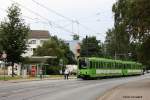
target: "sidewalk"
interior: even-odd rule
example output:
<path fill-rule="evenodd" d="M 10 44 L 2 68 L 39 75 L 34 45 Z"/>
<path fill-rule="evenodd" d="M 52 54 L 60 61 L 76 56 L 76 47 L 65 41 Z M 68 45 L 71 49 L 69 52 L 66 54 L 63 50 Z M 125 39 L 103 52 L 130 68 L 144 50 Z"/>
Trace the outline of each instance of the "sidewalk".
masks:
<path fill-rule="evenodd" d="M 51 80 L 64 80 L 64 77 L 52 77 L 50 78 L 41 78 L 43 79 L 37 78 L 31 78 L 19 79 L 13 80 L 9 80 L 3 81 L 5 80 L 0 80 L 0 83 L 6 83 L 4 82 L 13 83 L 26 82 L 34 81 L 38 81 Z M 69 77 L 69 79 L 78 79 L 75 77 Z"/>
<path fill-rule="evenodd" d="M 148 79 L 150 78 L 139 81 L 129 83 L 118 86 L 105 93 L 104 95 L 99 97 L 97 100 L 150 100 L 150 79 Z"/>

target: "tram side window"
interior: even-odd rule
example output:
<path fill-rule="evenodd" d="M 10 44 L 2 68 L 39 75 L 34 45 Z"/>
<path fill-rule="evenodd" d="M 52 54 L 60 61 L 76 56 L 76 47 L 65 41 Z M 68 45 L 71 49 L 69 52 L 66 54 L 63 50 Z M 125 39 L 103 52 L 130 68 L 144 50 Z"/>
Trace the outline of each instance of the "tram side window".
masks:
<path fill-rule="evenodd" d="M 92 68 L 95 68 L 95 62 L 93 62 L 93 64 Z"/>
<path fill-rule="evenodd" d="M 98 68 L 100 68 L 100 62 L 98 62 Z"/>
<path fill-rule="evenodd" d="M 120 67 L 119 65 L 121 64 L 117 63 L 117 69 L 121 68 Z"/>
<path fill-rule="evenodd" d="M 98 68 L 98 62 L 96 60 L 96 68 Z"/>
<path fill-rule="evenodd" d="M 132 63 L 132 69 L 134 69 L 134 65 Z"/>
<path fill-rule="evenodd" d="M 140 69 L 140 67 L 141 66 L 137 65 L 137 69 Z"/>
<path fill-rule="evenodd" d="M 94 68 L 95 64 L 95 62 L 92 62 L 92 67 L 90 68 Z"/>
<path fill-rule="evenodd" d="M 137 65 L 135 65 L 135 69 L 137 69 Z"/>
<path fill-rule="evenodd" d="M 105 70 L 106 66 L 105 68 L 105 63 L 103 61 L 103 67 Z"/>
<path fill-rule="evenodd" d="M 98 62 L 96 62 L 96 67 L 98 70 L 99 67 Z"/>
<path fill-rule="evenodd" d="M 100 62 L 100 68 L 103 68 L 102 62 Z"/>
<path fill-rule="evenodd" d="M 105 64 L 105 62 L 103 62 L 103 68 L 106 69 Z"/>
<path fill-rule="evenodd" d="M 97 62 L 97 67 L 99 70 L 99 62 Z"/>
<path fill-rule="evenodd" d="M 129 69 L 129 64 L 126 64 L 126 69 Z"/>
<path fill-rule="evenodd" d="M 138 69 L 138 65 L 134 65 L 136 66 L 136 69 Z"/>
<path fill-rule="evenodd" d="M 133 63 L 133 69 L 135 69 L 135 65 Z"/>
<path fill-rule="evenodd" d="M 109 61 L 107 64 L 107 68 L 111 69 L 111 65 Z"/>
<path fill-rule="evenodd" d="M 126 64 L 124 64 L 124 69 L 126 69 Z"/>
<path fill-rule="evenodd" d="M 95 62 L 95 68 L 97 68 L 97 62 Z"/>
<path fill-rule="evenodd" d="M 114 69 L 113 67 L 113 63 L 111 61 L 111 68 Z"/>
<path fill-rule="evenodd" d="M 92 61 L 90 61 L 90 68 L 92 68 Z"/>
<path fill-rule="evenodd" d="M 132 65 L 131 63 L 130 68 L 133 69 L 133 64 Z"/>
<path fill-rule="evenodd" d="M 109 63 L 111 70 L 112 68 L 112 63 Z"/>
<path fill-rule="evenodd" d="M 109 63 L 105 63 L 107 64 L 107 68 L 110 69 L 110 67 Z"/>
<path fill-rule="evenodd" d="M 140 69 L 139 66 L 140 65 L 137 65 L 137 69 Z"/>
<path fill-rule="evenodd" d="M 115 63 L 115 69 L 118 69 L 118 65 L 119 64 Z"/>
<path fill-rule="evenodd" d="M 115 69 L 115 63 L 113 61 L 112 66 L 112 68 Z"/>
<path fill-rule="evenodd" d="M 102 62 L 102 66 L 103 70 L 105 67 L 104 66 L 104 62 Z"/>
<path fill-rule="evenodd" d="M 103 69 L 105 69 L 105 65 L 103 61 L 102 63 L 103 67 Z"/>
<path fill-rule="evenodd" d="M 104 62 L 104 66 L 107 70 L 107 64 L 108 63 Z"/>
<path fill-rule="evenodd" d="M 140 67 L 142 66 L 138 65 L 138 69 L 140 69 Z"/>
<path fill-rule="evenodd" d="M 128 68 L 131 69 L 131 64 L 128 64 Z"/>
<path fill-rule="evenodd" d="M 120 63 L 118 63 L 118 69 L 120 69 Z"/>
<path fill-rule="evenodd" d="M 96 67 L 95 66 L 95 62 L 92 62 L 92 68 Z"/>
<path fill-rule="evenodd" d="M 123 64 L 119 63 L 119 69 L 121 69 L 122 65 Z"/>
<path fill-rule="evenodd" d="M 114 69 L 113 63 L 111 63 L 111 68 Z"/>
<path fill-rule="evenodd" d="M 94 62 L 92 60 L 92 64 L 91 68 L 94 68 Z"/>
<path fill-rule="evenodd" d="M 139 65 L 137 65 L 137 69 L 139 69 Z"/>
<path fill-rule="evenodd" d="M 114 64 L 112 62 L 111 65 L 112 69 L 114 69 Z"/>
<path fill-rule="evenodd" d="M 138 69 L 140 69 L 140 65 L 138 65 Z"/>
<path fill-rule="evenodd" d="M 105 67 L 107 70 L 108 66 L 107 63 L 105 61 Z"/>
<path fill-rule="evenodd" d="M 118 63 L 118 69 L 121 69 L 121 63 Z"/>
<path fill-rule="evenodd" d="M 95 68 L 97 68 L 97 62 L 95 62 Z"/>
<path fill-rule="evenodd" d="M 124 69 L 126 69 L 126 64 L 124 64 Z"/>
<path fill-rule="evenodd" d="M 93 64 L 92 68 L 95 68 L 95 62 L 93 62 Z"/>

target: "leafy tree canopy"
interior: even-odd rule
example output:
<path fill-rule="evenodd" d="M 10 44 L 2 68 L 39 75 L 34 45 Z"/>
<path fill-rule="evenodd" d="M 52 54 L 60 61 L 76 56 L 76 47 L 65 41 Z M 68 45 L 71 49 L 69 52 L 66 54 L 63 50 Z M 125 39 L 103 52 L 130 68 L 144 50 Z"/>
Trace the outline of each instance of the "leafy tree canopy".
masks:
<path fill-rule="evenodd" d="M 79 40 L 80 36 L 79 38 L 79 35 L 75 34 L 74 36 L 73 34 L 73 40 Z"/>
<path fill-rule="evenodd" d="M 112 10 L 114 13 L 114 22 L 115 20 L 114 28 L 112 31 L 108 31 L 106 38 L 106 41 L 109 47 L 111 51 L 112 52 L 116 51 L 114 52 L 120 53 L 120 50 L 124 52 L 124 50 L 130 52 L 131 54 L 131 58 L 135 60 L 138 60 L 146 64 L 148 64 L 150 60 L 148 59 L 150 58 L 148 54 L 149 54 L 147 50 L 149 50 L 149 44 L 148 44 L 150 37 L 150 0 L 119 0 L 113 5 Z M 116 48 L 113 47 L 115 46 Z M 116 39 L 116 43 L 115 41 Z"/>
<path fill-rule="evenodd" d="M 12 6 L 8 8 L 7 14 L 7 18 L 5 18 L 5 20 L 1 22 L 0 27 L 1 28 L 0 33 L 0 39 L 1 37 L 0 42 L 2 51 L 5 51 L 7 54 L 7 61 L 12 63 L 12 67 L 14 63 L 17 63 L 22 61 L 22 56 L 21 56 L 25 51 L 27 46 L 26 45 L 27 40 L 28 36 L 30 30 L 28 26 L 26 25 L 21 17 L 21 11 L 19 7 L 15 4 L 12 5 Z"/>
<path fill-rule="evenodd" d="M 35 50 L 34 55 L 39 56 L 57 56 L 57 59 L 50 59 L 49 58 L 48 63 L 52 65 L 57 65 L 59 64 L 59 60 L 62 59 L 63 59 L 66 64 L 74 64 L 75 62 L 74 54 L 71 52 L 67 44 L 62 40 L 57 38 L 56 36 L 52 36 L 49 40 L 44 42 L 42 46 L 40 46 Z"/>
<path fill-rule="evenodd" d="M 124 23 L 122 24 L 126 25 L 126 28 L 125 28 L 128 33 L 132 36 L 132 39 L 140 41 L 143 41 L 145 37 L 148 37 L 146 36 L 150 35 L 150 17 L 149 19 L 150 13 L 150 0 L 118 0 L 113 6 L 113 11 L 115 14 L 115 25 L 118 25 Z"/>
<path fill-rule="evenodd" d="M 83 58 L 83 56 L 88 57 L 96 56 L 97 57 L 102 56 L 101 48 L 100 41 L 97 40 L 96 37 L 92 36 L 92 37 L 85 36 L 87 37 L 83 39 L 81 45 L 81 49 L 80 54 Z"/>

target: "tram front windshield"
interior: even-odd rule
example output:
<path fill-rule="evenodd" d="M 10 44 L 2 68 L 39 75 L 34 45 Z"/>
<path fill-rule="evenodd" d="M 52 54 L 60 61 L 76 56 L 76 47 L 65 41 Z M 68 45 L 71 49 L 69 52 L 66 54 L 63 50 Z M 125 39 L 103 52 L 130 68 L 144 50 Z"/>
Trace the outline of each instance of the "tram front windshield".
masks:
<path fill-rule="evenodd" d="M 88 64 L 88 60 L 87 62 L 86 59 L 80 59 L 79 62 L 79 69 L 86 69 Z"/>

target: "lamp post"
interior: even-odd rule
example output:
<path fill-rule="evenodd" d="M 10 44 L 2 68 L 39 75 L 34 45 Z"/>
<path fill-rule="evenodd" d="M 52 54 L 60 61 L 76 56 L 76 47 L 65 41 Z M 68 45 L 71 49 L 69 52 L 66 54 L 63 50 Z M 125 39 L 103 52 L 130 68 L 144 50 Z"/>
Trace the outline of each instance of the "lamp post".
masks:
<path fill-rule="evenodd" d="M 5 80 L 5 73 L 6 63 L 7 53 L 6 55 L 5 51 L 3 51 L 2 58 L 4 62 L 4 82 Z"/>
<path fill-rule="evenodd" d="M 61 74 L 63 74 L 63 68 L 62 68 L 64 64 L 63 63 L 63 59 L 61 59 L 59 60 L 59 64 L 61 67 Z"/>

